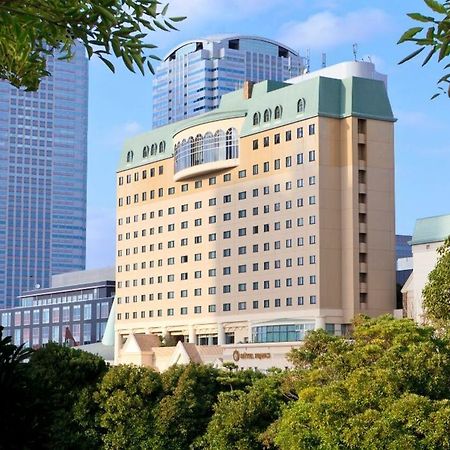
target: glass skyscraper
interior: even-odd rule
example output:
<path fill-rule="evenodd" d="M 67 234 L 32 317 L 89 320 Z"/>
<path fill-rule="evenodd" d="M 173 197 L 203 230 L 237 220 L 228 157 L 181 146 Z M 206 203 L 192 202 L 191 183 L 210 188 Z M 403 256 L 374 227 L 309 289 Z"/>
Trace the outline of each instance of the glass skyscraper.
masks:
<path fill-rule="evenodd" d="M 299 75 L 303 69 L 303 60 L 298 53 L 279 43 L 265 38 L 253 36 L 228 35 L 188 41 L 174 48 L 164 59 L 156 71 L 153 87 L 153 127 L 157 127 L 212 110 L 218 107 L 223 94 L 241 88 L 244 81 L 260 81 L 267 80 L 282 81 Z"/>
<path fill-rule="evenodd" d="M 14 87 L 5 81 L 0 82 L 0 308 L 14 306 L 21 292 L 37 287 L 48 287 L 51 274 L 85 269 L 86 251 L 86 198 L 87 150 L 88 62 L 82 46 L 75 49 L 75 55 L 72 61 L 60 61 L 50 56 L 47 68 L 53 76 L 43 79 L 38 92 L 28 92 Z"/>

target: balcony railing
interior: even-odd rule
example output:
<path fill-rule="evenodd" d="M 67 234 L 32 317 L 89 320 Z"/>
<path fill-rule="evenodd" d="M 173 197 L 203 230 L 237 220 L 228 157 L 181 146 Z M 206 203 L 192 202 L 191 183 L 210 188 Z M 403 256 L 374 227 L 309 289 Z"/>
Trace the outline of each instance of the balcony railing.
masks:
<path fill-rule="evenodd" d="M 175 174 L 190 168 L 209 164 L 213 171 L 215 165 L 210 163 L 226 162 L 219 167 L 221 168 L 227 167 L 226 161 L 230 161 L 230 166 L 235 166 L 239 155 L 239 141 L 235 129 L 229 129 L 226 133 L 220 130 L 213 135 L 212 133 L 207 133 L 203 136 L 198 134 L 195 138 L 190 138 L 176 144 L 174 154 L 175 166 L 174 170 Z"/>

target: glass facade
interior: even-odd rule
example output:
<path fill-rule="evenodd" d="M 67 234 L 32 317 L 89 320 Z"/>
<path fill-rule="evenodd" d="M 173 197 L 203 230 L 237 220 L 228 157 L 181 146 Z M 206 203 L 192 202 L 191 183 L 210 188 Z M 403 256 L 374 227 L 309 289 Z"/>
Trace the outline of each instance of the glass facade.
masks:
<path fill-rule="evenodd" d="M 305 336 L 308 331 L 313 331 L 315 327 L 314 322 L 309 323 L 289 324 L 276 325 L 258 326 L 252 328 L 252 343 L 293 342 L 304 340 Z"/>
<path fill-rule="evenodd" d="M 276 42 L 258 37 L 235 36 L 212 38 L 189 42 L 173 50 L 156 70 L 153 88 L 153 127 L 157 127 L 218 108 L 222 95 L 241 88 L 244 81 L 248 80 L 256 82 L 266 80 L 282 81 L 300 75 L 303 68 L 303 60 L 297 53 Z"/>
<path fill-rule="evenodd" d="M 0 309 L 13 306 L 21 293 L 36 286 L 49 287 L 51 274 L 85 269 L 87 148 L 88 65 L 84 50 L 81 46 L 75 49 L 74 59 L 70 62 L 49 58 L 48 69 L 53 75 L 44 79 L 38 92 L 28 92 L 15 88 L 6 82 L 0 81 L 0 208 Z"/>
<path fill-rule="evenodd" d="M 37 348 L 51 341 L 63 344 L 72 335 L 75 341 L 75 345 L 80 345 L 101 341 L 104 332 L 114 296 L 115 286 L 115 281 L 101 281 L 92 286 L 88 284 L 64 288 L 50 288 L 27 292 L 25 297 L 20 298 L 22 305 L 8 310 L 0 311 L 0 323 L 5 327 L 4 335 L 12 336 L 16 345 L 25 344 Z"/>

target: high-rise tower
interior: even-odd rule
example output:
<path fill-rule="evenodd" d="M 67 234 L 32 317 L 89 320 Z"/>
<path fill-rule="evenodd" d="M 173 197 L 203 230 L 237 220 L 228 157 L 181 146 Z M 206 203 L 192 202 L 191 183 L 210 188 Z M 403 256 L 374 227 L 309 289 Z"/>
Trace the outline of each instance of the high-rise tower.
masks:
<path fill-rule="evenodd" d="M 298 53 L 279 43 L 262 37 L 238 35 L 223 35 L 184 42 L 170 51 L 156 71 L 153 88 L 153 126 L 157 127 L 203 113 L 218 108 L 222 95 L 240 88 L 245 80 L 259 81 L 266 80 L 282 81 L 299 75 L 303 67 L 303 61 Z"/>
<path fill-rule="evenodd" d="M 48 287 L 51 274 L 85 269 L 86 213 L 88 69 L 88 62 L 82 46 L 76 48 L 73 60 L 64 62 L 50 56 L 47 68 L 53 75 L 43 80 L 37 93 L 17 89 L 6 82 L 0 82 L 0 308 L 14 305 L 17 296 L 24 290 L 28 290 L 36 286 Z"/>

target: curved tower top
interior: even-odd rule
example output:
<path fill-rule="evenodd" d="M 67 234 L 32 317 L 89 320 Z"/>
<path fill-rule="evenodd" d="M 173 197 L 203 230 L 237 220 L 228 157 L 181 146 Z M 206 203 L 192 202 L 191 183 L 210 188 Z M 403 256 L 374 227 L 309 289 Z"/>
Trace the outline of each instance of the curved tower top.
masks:
<path fill-rule="evenodd" d="M 217 108 L 223 94 L 239 89 L 246 80 L 257 82 L 265 80 L 282 81 L 300 75 L 304 66 L 303 61 L 297 52 L 278 42 L 267 38 L 248 35 L 228 34 L 213 36 L 186 41 L 173 48 L 164 58 L 155 75 L 153 87 L 153 126 L 157 127 L 191 117 Z"/>
<path fill-rule="evenodd" d="M 268 38 L 252 35 L 226 34 L 219 34 L 202 38 L 185 41 L 175 47 L 164 56 L 163 61 L 173 60 L 179 55 L 183 55 L 204 49 L 207 49 L 215 45 L 231 48 L 238 50 L 243 45 L 244 47 L 253 46 L 260 46 L 267 51 L 273 50 L 274 52 L 278 52 L 279 57 L 299 57 L 299 53 L 285 45 L 274 40 Z"/>

